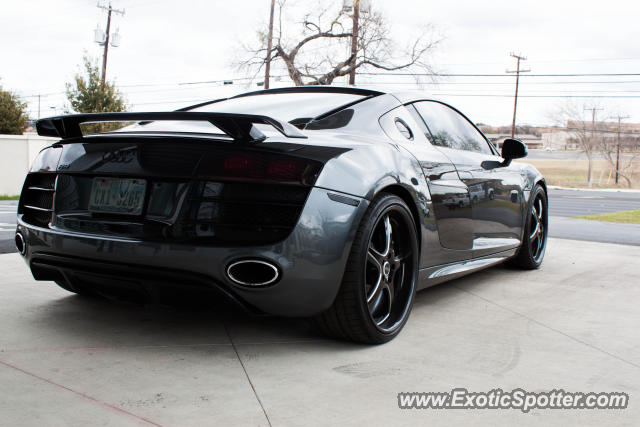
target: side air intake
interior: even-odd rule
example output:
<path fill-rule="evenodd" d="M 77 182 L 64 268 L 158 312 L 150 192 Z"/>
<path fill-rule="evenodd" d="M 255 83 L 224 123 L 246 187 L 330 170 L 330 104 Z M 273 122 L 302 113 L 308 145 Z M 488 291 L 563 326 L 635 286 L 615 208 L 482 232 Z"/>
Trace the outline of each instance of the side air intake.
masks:
<path fill-rule="evenodd" d="M 41 227 L 48 227 L 53 215 L 53 204 L 55 193 L 56 174 L 31 173 L 27 176 L 20 199 L 19 212 L 23 214 L 23 220 L 30 224 Z"/>

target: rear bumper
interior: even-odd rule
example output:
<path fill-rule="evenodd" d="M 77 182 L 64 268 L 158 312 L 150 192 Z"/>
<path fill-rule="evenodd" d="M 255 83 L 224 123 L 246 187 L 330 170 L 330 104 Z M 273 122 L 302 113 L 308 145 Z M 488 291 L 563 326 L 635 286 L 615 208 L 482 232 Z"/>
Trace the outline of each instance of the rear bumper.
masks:
<path fill-rule="evenodd" d="M 150 287 L 154 284 L 171 283 L 177 286 L 210 288 L 220 290 L 254 311 L 285 316 L 311 316 L 324 310 L 332 304 L 339 288 L 347 259 L 357 227 L 368 205 L 366 199 L 359 199 L 357 206 L 330 199 L 327 195 L 335 192 L 313 187 L 296 226 L 286 239 L 276 244 L 252 247 L 226 247 L 154 242 L 116 238 L 35 227 L 18 220 L 18 230 L 24 237 L 26 244 L 25 260 L 29 264 L 36 279 L 51 280 L 44 272 L 47 268 L 67 274 L 90 274 L 114 281 L 120 279 L 122 286 L 139 286 Z M 240 258 L 259 258 L 271 261 L 279 267 L 282 276 L 277 283 L 261 288 L 249 288 L 234 284 L 226 275 L 225 270 L 230 263 Z"/>

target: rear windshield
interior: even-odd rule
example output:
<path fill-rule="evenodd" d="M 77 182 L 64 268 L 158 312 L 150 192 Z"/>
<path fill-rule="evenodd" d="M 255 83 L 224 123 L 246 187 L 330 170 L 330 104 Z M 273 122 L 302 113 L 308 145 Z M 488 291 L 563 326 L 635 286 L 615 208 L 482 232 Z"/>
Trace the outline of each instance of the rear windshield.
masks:
<path fill-rule="evenodd" d="M 313 118 L 343 105 L 363 99 L 364 95 L 336 93 L 310 93 L 279 93 L 244 96 L 217 102 L 190 110 L 190 111 L 213 112 L 242 113 L 247 114 L 264 115 L 288 122 L 298 119 Z"/>
<path fill-rule="evenodd" d="M 188 111 L 234 113 L 243 114 L 264 115 L 299 126 L 305 124 L 311 119 L 344 105 L 365 99 L 366 95 L 337 93 L 306 92 L 304 93 L 279 93 L 242 96 L 231 98 L 196 108 L 186 109 Z M 145 121 L 132 124 L 128 123 L 110 124 L 88 124 L 82 129 L 84 135 L 105 132 L 140 132 L 144 133 L 153 132 L 189 133 L 215 135 L 226 137 L 223 131 L 207 121 Z M 280 134 L 269 125 L 255 124 L 257 128 L 268 136 Z"/>

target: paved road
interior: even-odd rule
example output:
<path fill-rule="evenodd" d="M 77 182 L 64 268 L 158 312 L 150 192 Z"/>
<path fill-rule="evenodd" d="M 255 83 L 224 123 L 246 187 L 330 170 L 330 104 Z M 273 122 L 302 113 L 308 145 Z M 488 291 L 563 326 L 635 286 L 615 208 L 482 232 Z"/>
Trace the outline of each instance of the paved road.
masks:
<path fill-rule="evenodd" d="M 549 189 L 549 212 L 550 216 L 560 216 L 564 217 L 579 216 L 624 210 L 640 209 L 640 192 L 631 192 L 575 190 L 553 189 Z"/>
<path fill-rule="evenodd" d="M 569 219 L 568 217 L 623 210 L 640 209 L 640 193 L 608 191 L 572 190 L 550 189 L 549 194 L 550 224 L 550 236 L 569 239 L 593 241 L 607 243 L 616 243 L 640 245 L 640 225 L 607 223 L 594 221 L 584 221 Z M 17 206 L 17 201 L 1 201 L 0 206 L 0 253 L 14 252 L 15 213 Z"/>
<path fill-rule="evenodd" d="M 14 240 L 14 236 L 16 224 L 16 219 L 17 201 L 0 201 L 0 253 L 6 253 L 15 251 Z"/>
<path fill-rule="evenodd" d="M 640 224 L 624 224 L 575 219 L 557 216 L 549 218 L 549 235 L 552 237 L 575 240 L 622 244 L 640 246 Z"/>
<path fill-rule="evenodd" d="M 477 425 L 506 426 L 633 426 L 640 420 L 640 327 L 639 247 L 550 239 L 546 259 L 540 270 L 520 271 L 498 267 L 419 292 L 406 327 L 395 341 L 379 346 L 363 346 L 323 338 L 301 319 L 255 318 L 226 308 L 141 306 L 73 296 L 50 282 L 35 282 L 17 254 L 0 255 L 0 383 L 2 387 L 0 414 L 4 426 L 55 424 L 134 426 L 138 425 L 311 426 L 460 426 Z M 575 392 L 626 392 L 632 397 L 626 410 L 535 409 L 525 415 L 518 410 L 397 409 L 397 392 L 443 392 L 462 386 L 472 391 L 509 390 L 548 391 L 561 388 Z"/>
<path fill-rule="evenodd" d="M 549 236 L 560 238 L 608 243 L 616 243 L 640 246 L 640 224 L 624 224 L 574 219 L 569 217 L 579 216 L 624 210 L 640 209 L 640 193 L 634 192 L 599 191 L 577 190 L 549 189 Z"/>

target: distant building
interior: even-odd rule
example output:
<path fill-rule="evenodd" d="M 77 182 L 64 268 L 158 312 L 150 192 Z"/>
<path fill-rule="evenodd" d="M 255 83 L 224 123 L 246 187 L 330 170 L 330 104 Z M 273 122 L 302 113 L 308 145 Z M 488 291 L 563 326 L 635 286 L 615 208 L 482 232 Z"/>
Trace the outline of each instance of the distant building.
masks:
<path fill-rule="evenodd" d="M 523 142 L 529 149 L 539 149 L 543 148 L 543 142 L 541 138 L 537 136 L 528 134 L 517 134 L 513 137 Z M 486 134 L 490 141 L 499 149 L 501 149 L 503 144 L 504 140 L 511 138 L 511 134 Z"/>
<path fill-rule="evenodd" d="M 555 150 L 575 150 L 579 148 L 577 143 L 574 139 L 573 133 L 568 131 L 563 127 L 548 127 L 538 129 L 540 130 L 543 148 L 549 148 Z"/>
<path fill-rule="evenodd" d="M 582 149 L 575 133 L 579 131 L 590 133 L 592 128 L 595 128 L 596 137 L 600 141 L 604 139 L 616 144 L 618 133 L 618 121 L 595 122 L 595 126 L 589 121 L 566 121 L 566 126 L 549 126 L 545 127 L 519 126 L 515 138 L 522 141 L 531 149 L 576 150 Z M 620 123 L 620 144 L 622 149 L 626 151 L 632 151 L 640 149 L 640 123 L 624 123 Z M 496 127 L 482 124 L 480 128 L 491 141 L 500 149 L 505 139 L 510 138 L 510 133 L 505 132 L 511 127 L 503 126 Z"/>
<path fill-rule="evenodd" d="M 607 122 L 597 121 L 593 123 L 590 121 L 578 121 L 568 120 L 566 126 L 567 129 L 585 129 L 589 131 L 594 127 L 596 131 L 617 132 L 618 130 L 618 122 L 616 121 Z M 630 134 L 640 134 L 640 123 L 628 123 L 622 122 L 619 129 L 621 133 Z"/>
<path fill-rule="evenodd" d="M 555 149 L 568 150 L 576 150 L 581 149 L 576 133 L 581 132 L 590 135 L 594 130 L 596 143 L 606 142 L 606 145 L 616 144 L 618 140 L 618 133 L 620 136 L 620 146 L 622 150 L 629 151 L 639 150 L 640 144 L 640 124 L 636 123 L 620 123 L 620 127 L 618 127 L 618 122 L 607 122 L 575 121 L 569 120 L 564 128 L 558 127 L 550 128 L 550 132 L 542 132 L 545 143 L 545 147 L 550 146 Z"/>

